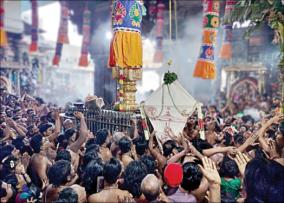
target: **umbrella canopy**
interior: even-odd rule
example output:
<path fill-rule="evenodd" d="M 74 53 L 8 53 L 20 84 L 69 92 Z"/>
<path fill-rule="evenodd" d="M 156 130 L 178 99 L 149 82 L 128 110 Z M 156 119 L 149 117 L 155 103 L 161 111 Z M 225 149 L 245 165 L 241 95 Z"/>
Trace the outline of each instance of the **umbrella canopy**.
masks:
<path fill-rule="evenodd" d="M 149 118 L 153 126 L 156 131 L 156 135 L 162 143 L 171 138 L 168 134 L 168 131 L 170 128 L 177 137 L 181 131 L 182 132 L 188 117 L 195 111 L 199 104 L 182 86 L 177 80 L 170 84 L 163 84 L 154 92 L 150 96 L 145 102 L 144 106 L 144 110 L 146 114 Z"/>

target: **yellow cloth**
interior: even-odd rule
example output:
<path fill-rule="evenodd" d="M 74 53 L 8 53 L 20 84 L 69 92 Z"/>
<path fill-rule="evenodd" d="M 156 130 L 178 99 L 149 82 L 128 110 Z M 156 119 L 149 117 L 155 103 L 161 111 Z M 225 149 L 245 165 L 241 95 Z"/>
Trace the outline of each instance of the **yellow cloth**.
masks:
<path fill-rule="evenodd" d="M 119 67 L 123 68 L 132 67 L 142 67 L 142 41 L 141 34 L 137 32 L 123 31 L 118 31 L 114 33 L 114 35 L 110 49 L 110 54 L 109 63 L 110 67 Z"/>
<path fill-rule="evenodd" d="M 203 61 L 199 59 L 195 67 L 194 73 L 194 77 L 198 77 L 204 79 L 215 79 L 216 75 L 215 65 L 214 62 L 207 61 Z"/>
<path fill-rule="evenodd" d="M 0 28 L 0 46 L 3 47 L 8 45 L 7 35 L 4 29 L 2 28 Z"/>

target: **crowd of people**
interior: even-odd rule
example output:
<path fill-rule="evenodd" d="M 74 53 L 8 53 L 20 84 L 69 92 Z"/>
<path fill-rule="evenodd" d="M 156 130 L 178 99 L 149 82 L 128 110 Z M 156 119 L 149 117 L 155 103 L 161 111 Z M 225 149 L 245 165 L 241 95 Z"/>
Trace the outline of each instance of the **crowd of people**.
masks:
<path fill-rule="evenodd" d="M 230 105 L 219 111 L 214 105 L 204 108 L 205 139 L 200 139 L 200 129 L 196 112 L 189 117 L 182 132 L 178 135 L 173 134 L 159 147 L 154 128 L 148 141 L 145 137 L 144 132 L 137 125 L 137 120 L 133 119 L 131 133 L 121 132 L 110 133 L 109 129 L 101 129 L 96 132 L 90 132 L 86 124 L 86 120 L 82 112 L 74 112 L 74 120 L 60 115 L 64 110 L 45 103 L 42 99 L 25 95 L 21 98 L 6 92 L 5 88 L 1 88 L 0 93 L 1 110 L 0 115 L 0 194 L 1 202 L 14 202 L 18 203 L 35 202 L 68 202 L 72 203 L 81 202 L 254 202 L 284 202 L 284 116 L 280 114 L 279 107 L 280 103 L 272 99 L 265 101 L 265 113 L 261 120 L 257 121 L 250 116 L 237 116 L 236 105 Z"/>

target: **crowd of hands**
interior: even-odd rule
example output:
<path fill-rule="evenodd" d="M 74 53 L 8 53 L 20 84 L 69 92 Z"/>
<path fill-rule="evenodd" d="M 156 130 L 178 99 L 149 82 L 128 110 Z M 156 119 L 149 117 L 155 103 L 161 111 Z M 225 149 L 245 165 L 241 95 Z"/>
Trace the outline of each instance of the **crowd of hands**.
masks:
<path fill-rule="evenodd" d="M 218 171 L 222 158 L 217 160 L 215 154 L 222 154 L 235 161 L 239 170 L 239 176 L 242 180 L 245 176 L 246 164 L 256 157 L 251 153 L 253 147 L 257 146 L 262 150 L 268 160 L 272 160 L 284 166 L 283 153 L 283 132 L 276 131 L 278 138 L 270 138 L 267 133 L 271 126 L 279 126 L 284 119 L 283 114 L 279 113 L 270 114 L 258 122 L 249 121 L 245 123 L 241 118 L 223 118 L 231 121 L 225 121 L 223 126 L 218 123 L 217 115 L 211 116 L 208 112 L 204 120 L 205 128 L 205 136 L 204 141 L 213 147 L 205 149 L 199 149 L 193 144 L 195 140 L 200 140 L 200 129 L 195 115 L 189 117 L 184 130 L 176 136 L 170 128 L 166 129 L 169 136 L 168 140 L 172 140 L 177 148 L 172 148 L 170 153 L 165 155 L 163 151 L 163 143 L 159 146 L 159 140 L 154 129 L 151 134 L 149 140 L 145 140 L 143 132 L 139 132 L 136 119 L 132 121 L 133 133 L 122 132 L 120 139 L 127 138 L 130 142 L 130 150 L 124 153 L 118 144 L 120 140 L 115 140 L 113 135 L 109 132 L 103 143 L 97 143 L 99 148 L 98 155 L 104 165 L 109 163 L 111 159 L 117 159 L 121 165 L 122 174 L 133 161 L 140 161 L 141 155 L 136 152 L 136 140 L 142 140 L 146 142 L 147 146 L 144 153 L 154 158 L 156 165 L 155 175 L 158 181 L 160 192 L 156 200 L 158 202 L 171 202 L 162 188 L 166 183 L 163 177 L 163 171 L 168 164 L 175 163 L 185 164 L 185 156 L 189 160 L 199 160 L 198 166 L 207 184 L 202 195 L 202 199 L 196 198 L 200 202 L 221 202 L 221 178 Z M 77 111 L 74 115 L 77 121 L 59 116 L 62 110 L 45 104 L 31 97 L 26 96 L 13 101 L 1 100 L 0 125 L 1 135 L 0 140 L 2 149 L 9 145 L 15 147 L 9 155 L 1 154 L 1 191 L 5 191 L 1 195 L 1 202 L 11 201 L 13 197 L 9 192 L 10 186 L 18 192 L 22 191 L 18 183 L 29 185 L 33 184 L 27 167 L 33 167 L 41 181 L 40 196 L 31 195 L 25 202 L 48 202 L 46 195 L 52 184 L 49 179 L 48 170 L 58 162 L 54 159 L 60 150 L 68 149 L 71 155 L 71 163 L 73 172 L 72 176 L 63 187 L 72 188 L 77 194 L 79 202 L 92 202 L 98 198 L 87 193 L 84 188 L 79 170 L 83 162 L 86 150 L 86 144 L 97 140 L 97 134 L 89 131 L 86 124 L 86 120 L 83 113 Z M 59 144 L 59 136 L 71 128 L 78 132 L 68 138 L 66 147 Z M 33 136 L 42 136 L 39 151 L 35 151 L 31 144 Z M 135 202 L 136 198 L 131 194 L 117 198 L 117 202 Z M 18 185 L 9 184 L 9 179 L 4 179 L 10 175 L 14 175 L 17 179 Z M 20 140 L 26 148 L 30 148 L 31 152 L 17 148 L 16 140 Z M 14 162 L 9 162 L 8 172 L 3 170 L 4 166 L 12 155 Z M 238 142 L 234 135 L 240 133 L 245 140 Z M 123 185 L 123 175 L 117 178 L 116 185 Z M 41 126 L 52 123 L 50 127 L 42 130 Z M 43 166 L 33 165 L 38 159 Z M 224 138 L 230 134 L 229 143 Z M 76 121 L 80 126 L 76 130 Z M 245 125 L 245 130 L 241 128 Z M 221 129 L 216 130 L 217 126 Z"/>

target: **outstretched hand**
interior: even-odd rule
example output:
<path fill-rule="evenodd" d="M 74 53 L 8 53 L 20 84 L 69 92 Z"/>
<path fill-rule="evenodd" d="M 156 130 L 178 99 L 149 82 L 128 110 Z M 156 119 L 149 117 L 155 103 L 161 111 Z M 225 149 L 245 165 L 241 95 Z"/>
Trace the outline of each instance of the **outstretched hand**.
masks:
<path fill-rule="evenodd" d="M 84 118 L 84 114 L 81 112 L 76 111 L 74 114 L 74 116 L 78 119 L 83 119 Z"/>
<path fill-rule="evenodd" d="M 208 181 L 210 185 L 216 184 L 220 185 L 221 183 L 221 179 L 216 167 L 215 163 L 210 159 L 206 157 L 204 157 L 203 159 L 202 157 L 202 162 L 203 166 L 199 165 L 199 167 L 201 170 L 203 174 Z"/>
<path fill-rule="evenodd" d="M 245 169 L 247 164 L 250 160 L 248 156 L 246 154 L 238 152 L 235 158 L 234 159 L 237 165 L 242 176 L 243 178 L 244 176 Z"/>

